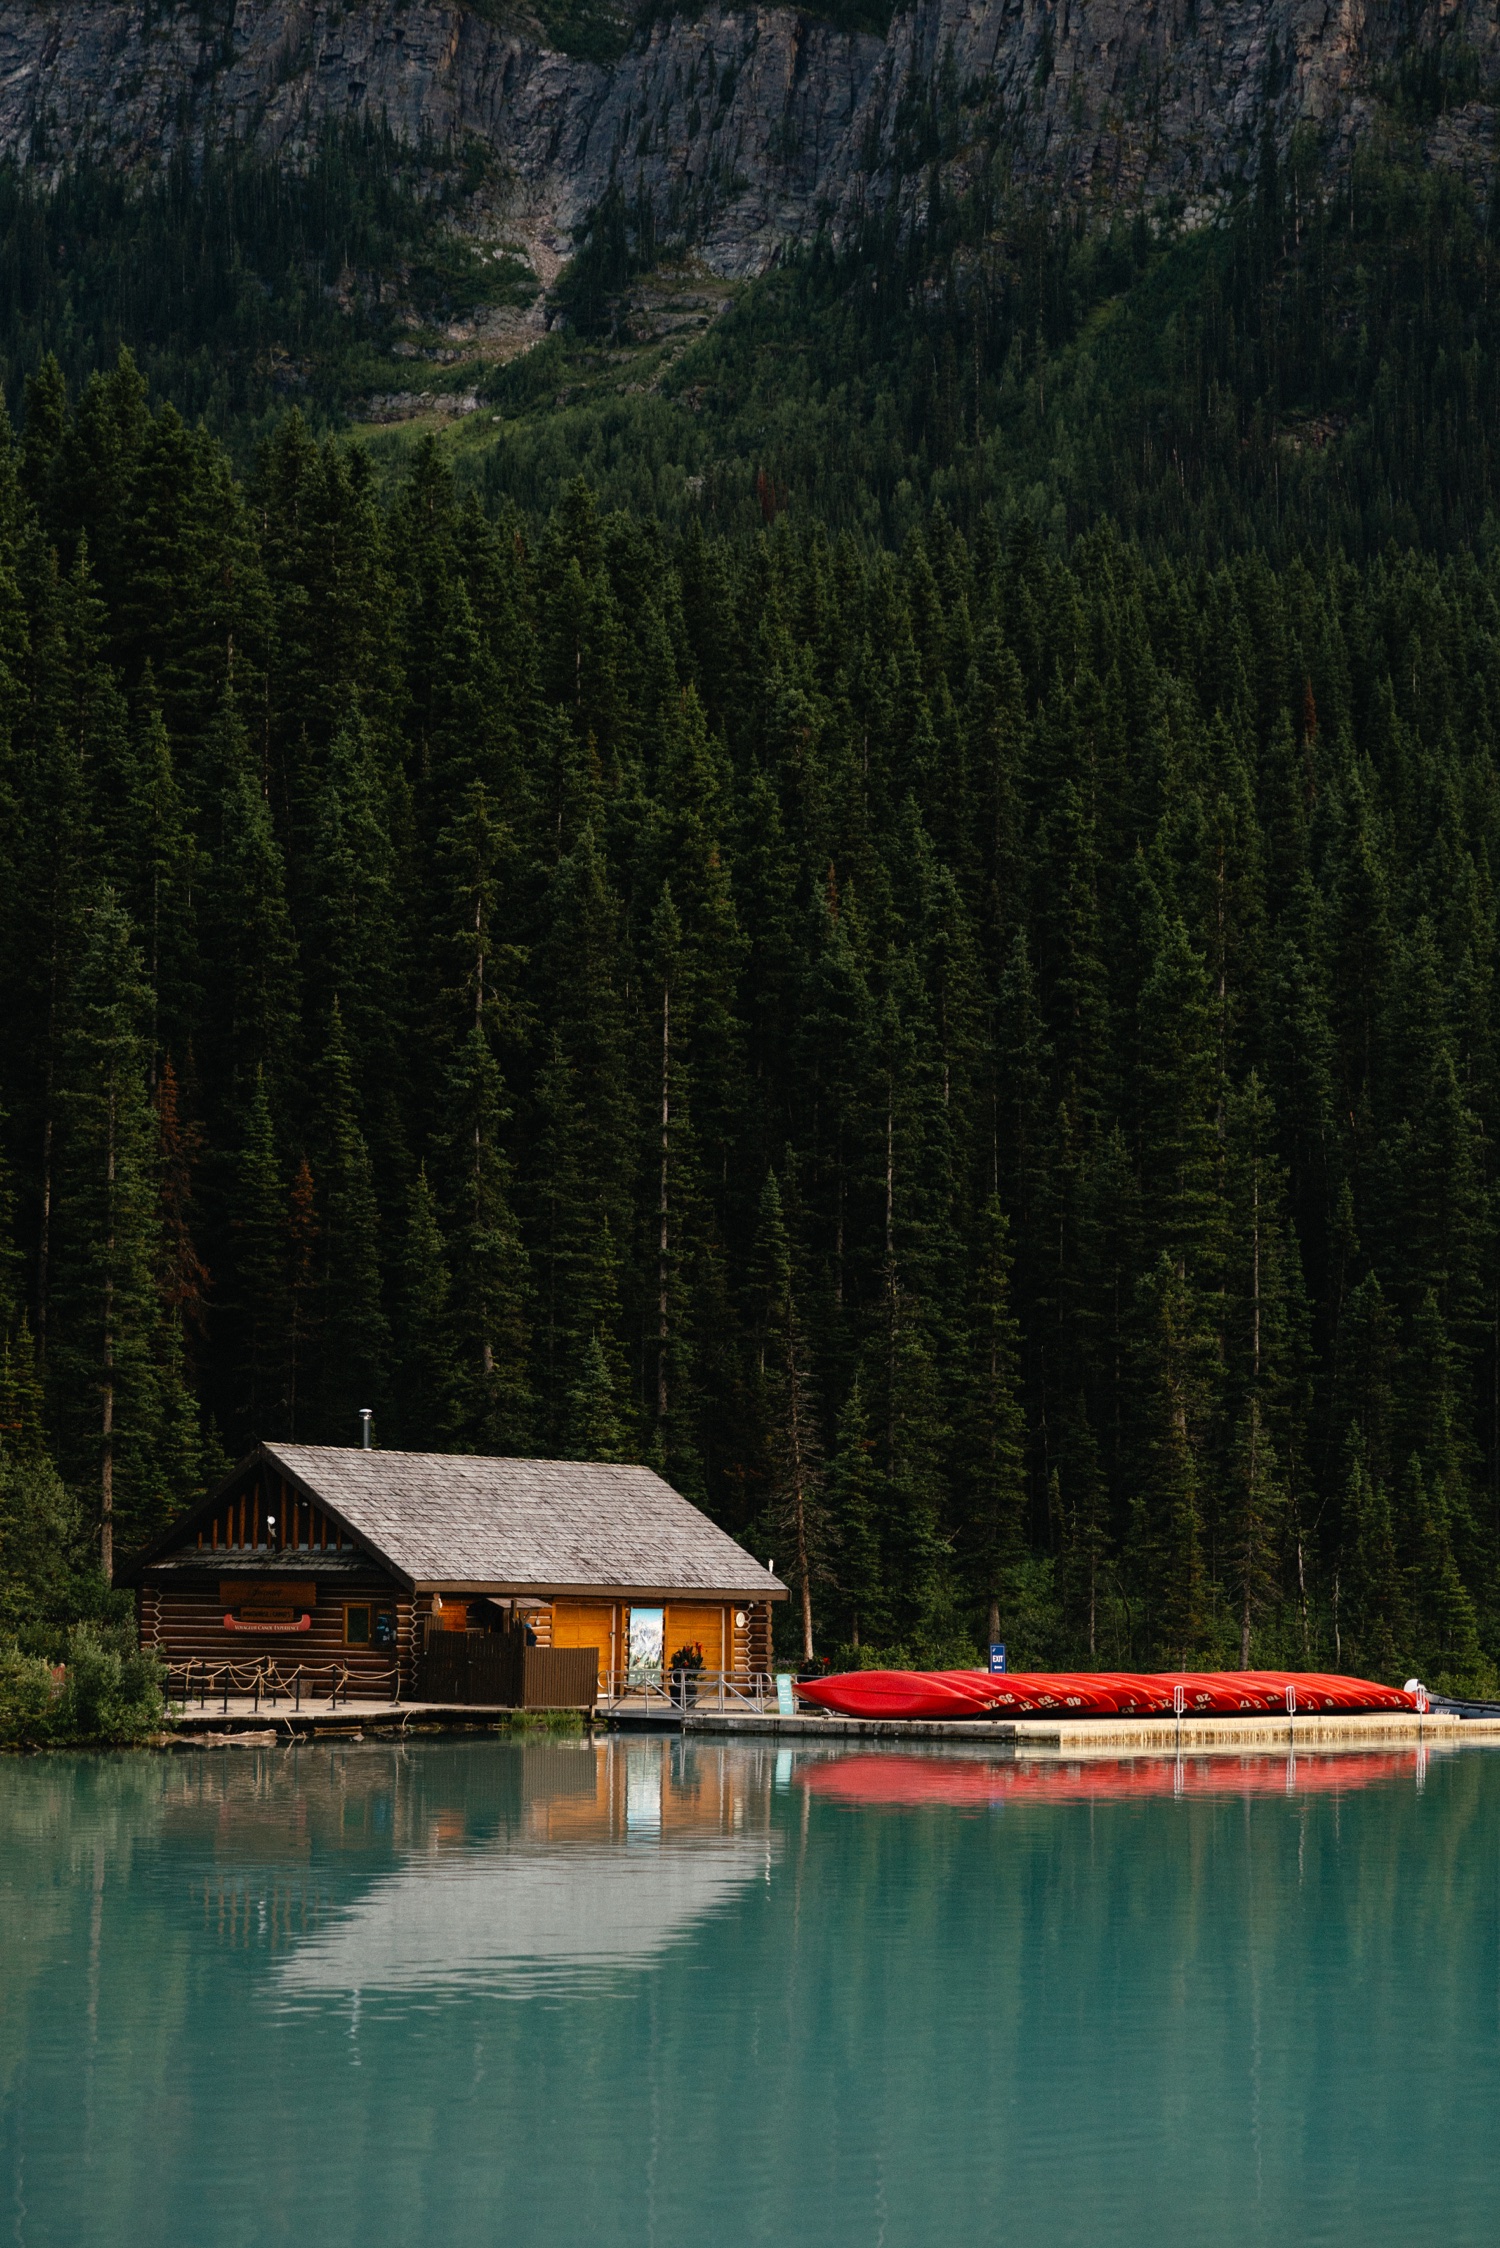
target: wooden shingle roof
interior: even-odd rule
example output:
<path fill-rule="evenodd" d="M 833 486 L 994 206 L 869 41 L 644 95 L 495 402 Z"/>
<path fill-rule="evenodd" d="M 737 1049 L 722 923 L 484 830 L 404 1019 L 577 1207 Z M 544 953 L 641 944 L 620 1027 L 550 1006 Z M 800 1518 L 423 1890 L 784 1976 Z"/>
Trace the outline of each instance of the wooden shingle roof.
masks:
<path fill-rule="evenodd" d="M 337 1515 L 365 1546 L 413 1584 L 717 1594 L 761 1599 L 784 1596 L 786 1587 L 654 1471 L 638 1466 L 304 1445 L 263 1443 L 259 1455 Z"/>

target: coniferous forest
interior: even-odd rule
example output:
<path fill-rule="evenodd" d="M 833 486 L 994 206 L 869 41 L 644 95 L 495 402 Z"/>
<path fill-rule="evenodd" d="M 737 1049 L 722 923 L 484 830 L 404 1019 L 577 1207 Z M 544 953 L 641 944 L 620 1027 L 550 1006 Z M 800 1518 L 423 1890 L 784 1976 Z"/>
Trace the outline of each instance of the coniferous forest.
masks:
<path fill-rule="evenodd" d="M 703 506 L 632 502 L 611 462 L 660 447 L 667 405 L 547 416 L 520 361 L 496 393 L 514 440 L 474 473 L 434 436 L 376 462 L 328 417 L 263 411 L 253 448 L 189 419 L 123 355 L 63 368 L 12 334 L 14 428 L 0 442 L 1 1623 L 14 1631 L 109 1606 L 103 1579 L 258 1436 L 353 1443 L 364 1406 L 384 1444 L 650 1461 L 794 1585 L 786 1645 L 842 1660 L 966 1661 L 999 1636 L 1014 1664 L 1286 1663 L 1500 1686 L 1500 997 L 1496 997 L 1500 567 L 1488 511 L 1497 417 L 1487 229 L 1443 189 L 1384 175 L 1365 201 L 1289 213 L 1274 172 L 1211 243 L 1043 236 L 1004 303 L 959 292 L 965 219 L 860 285 L 860 252 L 788 265 L 709 339 L 685 446 L 720 445 Z M 798 373 L 820 463 L 739 452 L 787 332 L 823 351 Z M 1107 299 L 1114 343 L 1077 339 Z"/>

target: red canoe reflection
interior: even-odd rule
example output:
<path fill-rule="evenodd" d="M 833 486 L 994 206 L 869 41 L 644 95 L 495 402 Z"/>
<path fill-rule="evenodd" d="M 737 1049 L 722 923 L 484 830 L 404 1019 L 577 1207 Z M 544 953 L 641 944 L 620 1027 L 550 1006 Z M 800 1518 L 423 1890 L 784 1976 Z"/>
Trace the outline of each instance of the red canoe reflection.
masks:
<path fill-rule="evenodd" d="M 1018 1801 L 1116 1800 L 1141 1797 L 1310 1793 L 1353 1789 L 1416 1774 L 1425 1762 L 1423 1750 L 1400 1751 L 1197 1757 L 1174 1760 L 1164 1757 L 1105 1759 L 1083 1763 L 1027 1763 L 875 1753 L 817 1762 L 798 1772 L 798 1783 L 823 1799 L 858 1806 L 991 1808 Z"/>

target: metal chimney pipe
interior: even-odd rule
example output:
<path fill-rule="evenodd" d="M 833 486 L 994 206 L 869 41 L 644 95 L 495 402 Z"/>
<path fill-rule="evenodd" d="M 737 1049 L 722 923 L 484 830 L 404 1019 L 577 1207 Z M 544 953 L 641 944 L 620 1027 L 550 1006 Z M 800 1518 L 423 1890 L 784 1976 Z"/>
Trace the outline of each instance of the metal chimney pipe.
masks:
<path fill-rule="evenodd" d="M 371 1408 L 360 1408 L 360 1419 L 362 1427 L 362 1448 L 367 1449 L 371 1448 L 371 1426 L 373 1414 Z"/>

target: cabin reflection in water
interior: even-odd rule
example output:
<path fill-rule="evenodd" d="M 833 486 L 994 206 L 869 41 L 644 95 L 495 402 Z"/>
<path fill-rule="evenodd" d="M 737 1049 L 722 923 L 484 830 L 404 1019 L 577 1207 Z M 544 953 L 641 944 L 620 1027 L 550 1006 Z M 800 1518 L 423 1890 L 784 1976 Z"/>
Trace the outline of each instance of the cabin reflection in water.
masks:
<path fill-rule="evenodd" d="M 212 1848 L 216 1865 L 199 1892 L 204 1927 L 224 1943 L 280 1953 L 279 1983 L 286 1994 L 456 1987 L 514 1989 L 539 1973 L 647 1962 L 771 1871 L 777 1851 L 770 1823 L 774 1754 L 741 1746 L 615 1739 L 503 1747 L 480 1759 L 469 1745 L 325 1747 L 187 1759 L 173 1769 L 164 1816 L 168 1830 Z"/>

